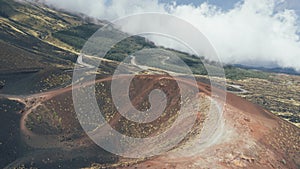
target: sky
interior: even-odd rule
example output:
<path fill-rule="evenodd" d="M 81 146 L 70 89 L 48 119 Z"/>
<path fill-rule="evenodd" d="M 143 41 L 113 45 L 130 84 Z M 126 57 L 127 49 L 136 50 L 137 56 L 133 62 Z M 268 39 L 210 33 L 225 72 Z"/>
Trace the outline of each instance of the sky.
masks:
<path fill-rule="evenodd" d="M 184 5 L 191 4 L 197 6 L 205 2 L 209 3 L 210 4 L 215 5 L 219 7 L 223 10 L 227 10 L 232 9 L 235 5 L 237 3 L 242 1 L 240 0 L 178 0 L 175 2 L 179 5 Z M 277 8 L 286 8 L 295 10 L 298 13 L 296 14 L 300 14 L 300 4 L 299 0 L 285 0 L 281 6 Z M 169 3 L 172 1 L 168 0 L 159 0 L 159 2 L 164 3 Z"/>
<path fill-rule="evenodd" d="M 170 1 L 164 0 L 63 0 L 41 0 L 45 3 L 54 7 L 70 11 L 83 13 L 91 17 L 112 21 L 118 18 L 134 14 L 146 12 L 156 12 L 167 13 L 183 19 L 195 26 L 204 34 L 215 48 L 221 60 L 225 63 L 251 65 L 252 66 L 263 66 L 267 67 L 271 66 L 292 67 L 300 72 L 300 43 L 299 38 L 300 24 L 299 20 L 300 8 L 300 0 L 191 0 L 193 1 L 185 0 Z M 152 39 L 155 43 L 169 47 L 176 48 L 167 42 L 159 39 Z"/>
<path fill-rule="evenodd" d="M 179 5 L 187 5 L 191 4 L 196 6 L 200 5 L 205 2 L 207 2 L 213 5 L 219 6 L 220 7 L 224 10 L 227 10 L 233 7 L 234 7 L 234 5 L 240 0 L 178 0 L 175 2 Z M 159 2 L 165 3 L 169 3 L 172 1 L 168 0 L 159 0 Z"/>

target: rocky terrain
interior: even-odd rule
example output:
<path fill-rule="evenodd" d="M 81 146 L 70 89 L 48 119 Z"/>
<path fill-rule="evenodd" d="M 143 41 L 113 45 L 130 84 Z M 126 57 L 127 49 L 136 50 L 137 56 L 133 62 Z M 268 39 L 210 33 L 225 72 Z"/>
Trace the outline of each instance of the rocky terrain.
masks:
<path fill-rule="evenodd" d="M 261 106 L 270 111 L 276 115 L 294 124 L 300 128 L 300 97 L 296 94 L 300 89 L 300 80 L 299 76 L 285 75 L 281 74 L 271 76 L 269 79 L 259 79 L 251 78 L 242 80 L 232 81 L 228 82 L 240 86 L 246 91 L 242 92 L 237 91 L 236 94 L 252 102 Z"/>
<path fill-rule="evenodd" d="M 300 142 L 299 138 L 300 130 L 296 126 L 292 125 L 269 112 L 235 95 L 228 93 L 223 114 L 223 120 L 217 128 L 218 135 L 214 137 L 214 142 L 208 146 L 199 143 L 201 133 L 204 128 L 203 124 L 207 120 L 205 115 L 208 111 L 209 103 L 203 107 L 191 132 L 177 147 L 163 154 L 149 158 L 143 159 L 128 159 L 107 153 L 99 147 L 95 149 L 96 146 L 86 135 L 81 128 L 74 113 L 71 96 L 71 87 L 28 96 L 21 98 L 10 96 L 9 99 L 22 101 L 25 105 L 21 121 L 22 143 L 30 147 L 29 152 L 24 154 L 23 156 L 6 167 L 20 167 L 47 168 L 56 167 L 69 168 L 81 166 L 96 168 L 110 167 L 117 168 L 170 168 L 174 167 L 179 168 L 205 168 L 209 167 L 220 168 L 271 168 L 275 167 L 286 168 L 299 168 Z M 160 121 L 143 125 L 135 124 L 132 125 L 119 115 L 117 112 L 111 113 L 112 102 L 108 100 L 110 93 L 109 86 L 110 78 L 105 78 L 97 80 L 98 96 L 99 102 L 108 101 L 103 108 L 105 116 L 110 125 L 124 134 L 136 137 L 144 137 L 150 134 L 158 133 L 168 128 L 168 124 L 172 123 L 173 116 L 168 112 L 168 116 L 162 115 Z M 168 77 L 166 76 L 146 75 L 148 76 L 137 76 L 134 83 L 142 83 L 146 80 L 149 85 L 136 86 L 131 89 L 133 93 L 131 100 L 137 100 L 132 103 L 142 109 L 148 106 L 144 101 L 134 97 L 143 98 L 148 98 L 147 92 L 141 95 L 139 91 L 146 87 L 150 91 L 156 88 L 156 84 L 162 83 L 172 85 L 172 80 L 168 82 Z M 203 98 L 209 97 L 210 90 L 208 86 L 200 82 L 198 83 L 199 91 Z M 167 93 L 171 91 L 174 93 L 171 87 L 165 88 Z M 39 149 L 43 150 L 45 156 L 40 156 Z M 176 95 L 170 95 L 169 98 L 177 100 Z M 143 151 L 149 148 L 142 146 L 139 151 Z M 170 111 L 175 107 L 173 105 L 169 105 Z M 59 159 L 53 155 L 59 153 Z M 107 161 L 108 157 L 115 160 Z M 123 128 L 123 124 L 130 128 Z M 74 152 L 83 152 L 78 154 Z M 180 124 L 184 125 L 184 121 Z M 94 147 L 92 152 L 91 147 Z"/>
<path fill-rule="evenodd" d="M 208 109 L 211 105 L 212 89 L 202 62 L 207 60 L 203 57 L 199 57 L 174 50 L 156 46 L 144 38 L 135 36 L 124 40 L 109 51 L 95 72 L 96 76 L 96 83 L 95 94 L 104 116 L 109 125 L 121 133 L 128 136 L 143 138 L 157 135 L 167 130 L 178 117 L 178 111 L 182 104 L 192 105 L 196 103 L 201 103 L 201 111 L 197 112 L 189 111 L 185 112 L 188 116 L 180 121 L 178 128 L 184 128 L 190 116 L 196 116 L 195 124 L 182 141 L 172 149 L 162 154 L 147 158 L 130 159 L 108 152 L 94 143 L 88 135 L 92 133 L 95 137 L 102 128 L 98 123 L 88 123 L 94 132 L 88 133 L 84 132 L 75 112 L 72 97 L 72 73 L 81 48 L 91 35 L 107 22 L 86 17 L 80 14 L 74 14 L 55 10 L 40 4 L 7 0 L 0 0 L 0 45 L 1 49 L 0 60 L 0 121 L 1 127 L 0 136 L 0 168 L 71 168 L 222 168 L 300 168 L 300 132 L 299 125 L 300 99 L 298 94 L 300 90 L 300 80 L 299 76 L 263 72 L 238 68 L 229 65 L 224 67 L 227 80 L 227 91 L 216 88 L 219 94 L 227 94 L 227 100 L 217 100 L 225 104 L 221 122 L 211 132 L 217 134 L 212 137 L 209 144 L 199 144 L 201 133 L 205 133 L 207 125 L 206 121 L 210 121 Z M 167 94 L 167 107 L 162 115 L 153 123 L 139 124 L 122 117 L 113 103 L 111 95 L 111 78 L 117 66 L 124 58 L 129 58 L 125 77 L 139 71 L 130 85 L 130 99 L 134 107 L 142 111 L 150 109 L 149 95 L 153 89 L 160 89 Z M 180 75 L 180 67 L 169 62 L 167 57 L 156 60 L 150 60 L 153 65 L 157 62 L 162 62 L 177 75 L 174 80 L 163 68 L 149 68 L 148 70 L 140 71 L 147 58 L 134 58 L 130 54 L 142 49 L 158 49 L 170 52 L 183 60 L 191 69 L 195 75 L 197 82 L 196 86 L 191 85 L 189 77 Z M 191 96 L 191 100 L 181 100 L 175 79 L 180 79 L 186 88 L 196 87 L 199 91 L 196 96 Z M 150 151 L 151 145 L 138 147 L 137 151 Z M 80 68 L 85 69 L 88 64 L 83 62 Z M 91 82 L 82 85 L 91 86 Z M 156 144 L 152 148 L 164 145 Z"/>

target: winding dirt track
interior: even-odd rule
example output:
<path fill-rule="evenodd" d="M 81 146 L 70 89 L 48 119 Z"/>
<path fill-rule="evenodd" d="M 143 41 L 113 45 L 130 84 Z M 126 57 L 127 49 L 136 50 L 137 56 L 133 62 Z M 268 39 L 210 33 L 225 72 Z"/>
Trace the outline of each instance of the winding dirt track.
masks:
<path fill-rule="evenodd" d="M 15 100 L 20 102 L 24 104 L 25 108 L 22 113 L 22 117 L 20 123 L 20 128 L 24 136 L 26 143 L 32 147 L 39 148 L 63 148 L 64 146 L 63 144 L 57 143 L 57 136 L 50 136 L 38 135 L 34 133 L 26 127 L 26 121 L 29 114 L 44 102 L 45 102 L 57 96 L 72 91 L 72 86 L 68 87 L 49 91 L 30 95 L 24 95 L 20 96 L 14 95 L 6 95 L 0 94 L 0 96 L 5 97 L 11 100 Z M 208 85 L 198 82 L 199 85 L 197 86 L 192 82 L 188 79 L 182 78 L 174 78 L 178 81 L 188 85 L 192 85 L 193 87 L 197 87 L 201 93 L 208 95 L 210 94 L 210 89 Z M 87 86 L 102 82 L 111 81 L 113 77 L 106 77 L 108 78 L 99 79 L 94 82 L 93 81 L 83 84 L 80 86 L 74 86 L 74 88 L 79 88 L 82 86 Z M 122 115 L 118 114 L 108 123 L 112 126 L 116 124 Z M 172 78 L 164 75 L 159 75 L 154 78 L 163 79 L 168 79 L 172 80 Z M 120 75 L 113 78 L 127 78 L 133 75 Z"/>

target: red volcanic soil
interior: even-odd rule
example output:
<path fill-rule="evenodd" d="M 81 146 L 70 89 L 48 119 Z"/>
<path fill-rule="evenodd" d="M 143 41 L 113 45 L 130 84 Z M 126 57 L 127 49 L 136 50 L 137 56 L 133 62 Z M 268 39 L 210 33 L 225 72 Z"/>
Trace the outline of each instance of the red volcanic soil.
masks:
<path fill-rule="evenodd" d="M 120 168 L 145 168 L 149 169 L 156 168 L 180 168 L 184 169 L 189 168 L 270 168 L 300 168 L 300 129 L 297 127 L 277 117 L 264 109 L 245 100 L 231 93 L 227 93 L 226 103 L 224 113 L 224 125 L 221 130 L 222 133 L 214 145 L 204 149 L 197 149 L 197 140 L 192 140 L 179 150 L 175 150 L 133 166 L 125 167 Z M 207 85 L 199 83 L 199 87 Z"/>
<path fill-rule="evenodd" d="M 121 168 L 180 168 L 184 169 L 189 168 L 295 168 L 300 168 L 300 129 L 293 125 L 277 117 L 264 109 L 245 100 L 228 92 L 223 113 L 223 121 L 217 127 L 215 136 L 207 146 L 199 145 L 199 134 L 196 130 L 193 135 L 189 134 L 187 138 L 177 147 L 163 154 L 142 161 L 137 164 L 129 165 L 125 159 L 120 161 L 126 161 L 118 167 Z M 180 96 L 178 98 L 178 90 L 175 84 L 170 82 L 175 79 L 166 76 L 140 75 L 133 80 L 130 88 L 131 92 L 130 98 L 135 108 L 142 110 L 149 107 L 149 103 L 147 99 L 150 91 L 154 89 L 160 89 L 164 91 L 168 97 L 166 113 L 158 120 L 148 126 L 140 126 L 126 121 L 116 110 L 109 95 L 111 78 L 97 80 L 96 91 L 97 100 L 99 104 L 110 103 L 101 108 L 107 120 L 112 127 L 127 135 L 145 137 L 154 135 L 167 128 L 167 125 L 153 129 L 148 133 L 143 132 L 143 129 L 149 129 L 149 126 L 161 124 L 165 120 L 176 118 L 175 110 L 179 109 Z M 40 140 L 45 135 L 51 133 L 52 135 L 59 136 L 60 140 L 55 144 L 40 147 L 37 144 L 36 148 L 50 148 L 63 147 L 67 146 L 71 149 L 75 146 L 77 148 L 81 146 L 87 147 L 93 144 L 86 136 L 83 132 L 79 124 L 72 104 L 71 93 L 72 87 L 66 88 L 31 96 L 29 98 L 39 97 L 43 98 L 34 109 L 27 108 L 28 112 L 24 113 L 33 120 L 38 117 L 34 115 L 39 106 L 42 106 L 39 112 L 43 112 L 45 116 L 50 118 L 40 119 L 37 127 L 33 127 L 32 131 L 25 130 L 24 134 L 30 136 L 31 147 L 35 147 L 34 139 Z M 211 98 L 210 87 L 206 84 L 198 82 L 199 94 L 207 98 Z M 183 78 L 179 78 L 187 87 L 194 85 L 188 80 Z M 203 112 L 189 112 L 198 114 L 198 122 L 203 120 Z M 202 130 L 202 122 L 193 127 Z M 125 128 L 127 124 L 138 127 L 131 129 Z M 21 118 L 25 121 L 29 118 Z M 216 91 L 222 93 L 218 88 Z M 184 121 L 182 121 L 182 126 L 184 126 Z"/>

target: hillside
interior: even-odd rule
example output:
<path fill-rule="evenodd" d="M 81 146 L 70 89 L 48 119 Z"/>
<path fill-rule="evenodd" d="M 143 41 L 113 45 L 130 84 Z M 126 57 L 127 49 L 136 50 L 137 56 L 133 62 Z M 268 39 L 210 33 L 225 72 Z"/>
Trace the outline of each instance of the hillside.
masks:
<path fill-rule="evenodd" d="M 115 155 L 106 151 L 95 144 L 82 129 L 75 112 L 72 97 L 72 79 L 74 66 L 82 48 L 87 40 L 100 28 L 108 22 L 87 17 L 81 14 L 74 14 L 63 11 L 58 11 L 40 4 L 7 0 L 0 0 L 0 45 L 1 49 L 0 58 L 0 121 L 2 129 L 0 133 L 0 157 L 0 168 L 123 168 L 204 168 L 220 167 L 218 168 L 300 168 L 300 141 L 299 136 L 300 130 L 300 98 L 298 94 L 300 90 L 300 76 L 273 73 L 247 69 L 228 65 L 224 67 L 227 80 L 227 92 L 216 88 L 219 92 L 227 94 L 224 113 L 224 126 L 218 129 L 220 138 L 215 138 L 216 143 L 202 151 L 203 147 L 196 144 L 207 118 L 208 102 L 211 97 L 210 81 L 202 61 L 214 67 L 214 63 L 206 60 L 204 56 L 199 57 L 171 49 L 160 47 L 140 36 L 133 36 L 122 41 L 108 52 L 95 72 L 97 81 L 95 91 L 98 104 L 103 105 L 101 109 L 106 119 L 113 128 L 128 136 L 143 138 L 159 134 L 168 129 L 178 115 L 179 104 L 183 103 L 192 105 L 198 101 L 202 103 L 201 112 L 188 112 L 197 116 L 196 123 L 186 137 L 178 146 L 162 155 L 143 159 L 130 159 Z M 150 106 L 148 94 L 155 89 L 160 89 L 167 93 L 167 107 L 161 117 L 152 123 L 140 124 L 132 122 L 121 116 L 111 99 L 111 77 L 117 67 L 125 58 L 125 70 L 129 75 L 139 71 L 130 87 L 130 98 L 134 106 L 140 110 L 148 110 Z M 182 67 L 176 63 L 170 62 L 164 55 L 155 60 L 146 54 L 139 57 L 132 56 L 132 54 L 143 49 L 154 49 L 176 55 L 190 67 L 198 82 L 196 86 L 199 91 L 191 100 L 182 100 L 178 95 L 178 86 L 174 84 L 174 79 L 169 77 L 165 68 L 179 75 L 177 78 L 184 82 L 184 86 L 189 89 L 193 87 L 189 82 L 189 77 L 182 76 Z M 89 127 L 94 131 L 101 129 L 98 123 L 90 123 Z M 180 127 L 184 127 L 188 118 L 180 120 Z M 158 62 L 164 63 L 162 67 L 155 67 Z M 89 61 L 100 60 L 96 57 L 91 57 Z M 143 144 L 138 151 L 147 149 Z M 161 145 L 152 143 L 152 147 L 157 147 Z M 87 68 L 83 63 L 80 68 Z M 148 69 L 142 71 L 141 66 Z M 97 119 L 96 116 L 89 119 Z M 146 62 L 151 65 L 145 66 Z"/>

